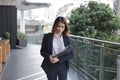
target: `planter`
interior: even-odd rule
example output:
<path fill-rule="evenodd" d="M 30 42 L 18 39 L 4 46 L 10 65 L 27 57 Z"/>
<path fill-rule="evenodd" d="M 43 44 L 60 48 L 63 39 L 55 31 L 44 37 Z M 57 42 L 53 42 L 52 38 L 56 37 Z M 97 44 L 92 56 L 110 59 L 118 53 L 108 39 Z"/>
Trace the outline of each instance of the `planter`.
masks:
<path fill-rule="evenodd" d="M 17 45 L 21 47 L 23 47 L 27 46 L 27 40 L 17 40 Z"/>
<path fill-rule="evenodd" d="M 22 33 L 23 32 L 18 32 L 17 35 L 17 42 L 16 40 L 17 43 L 16 44 L 21 47 L 23 47 L 27 46 L 27 38 L 26 34 Z"/>

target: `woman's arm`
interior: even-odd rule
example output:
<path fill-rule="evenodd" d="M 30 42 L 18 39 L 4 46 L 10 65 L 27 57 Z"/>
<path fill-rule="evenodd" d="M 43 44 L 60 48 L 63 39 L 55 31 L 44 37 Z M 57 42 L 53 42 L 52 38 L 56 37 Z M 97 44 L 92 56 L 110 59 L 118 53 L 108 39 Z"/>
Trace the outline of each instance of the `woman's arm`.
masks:
<path fill-rule="evenodd" d="M 45 58 L 49 58 L 49 54 L 47 52 L 47 36 L 48 38 L 47 34 L 45 34 L 42 41 L 41 50 L 40 49 L 41 55 Z"/>

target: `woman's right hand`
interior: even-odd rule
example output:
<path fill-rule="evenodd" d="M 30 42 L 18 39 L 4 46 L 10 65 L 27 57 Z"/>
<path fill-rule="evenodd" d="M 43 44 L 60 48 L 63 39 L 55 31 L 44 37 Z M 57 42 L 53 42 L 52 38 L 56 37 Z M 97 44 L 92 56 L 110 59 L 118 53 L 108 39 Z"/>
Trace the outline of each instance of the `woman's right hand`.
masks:
<path fill-rule="evenodd" d="M 53 58 L 51 54 L 49 57 L 51 64 L 53 62 Z"/>

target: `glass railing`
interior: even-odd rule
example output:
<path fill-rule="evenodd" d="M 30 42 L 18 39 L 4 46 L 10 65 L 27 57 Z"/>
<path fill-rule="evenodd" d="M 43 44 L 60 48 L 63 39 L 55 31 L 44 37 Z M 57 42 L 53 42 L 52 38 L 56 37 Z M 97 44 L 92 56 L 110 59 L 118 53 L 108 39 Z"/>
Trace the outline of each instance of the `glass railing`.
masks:
<path fill-rule="evenodd" d="M 74 57 L 71 62 L 77 69 L 84 72 L 87 76 L 91 77 L 91 80 L 118 80 L 116 79 L 117 77 L 117 57 L 120 53 L 120 48 L 118 49 L 116 49 L 105 47 L 107 45 L 120 47 L 120 43 L 116 43 L 112 42 L 99 40 L 90 38 L 83 37 L 71 35 L 71 42 L 73 46 L 74 53 Z"/>
<path fill-rule="evenodd" d="M 30 44 L 39 44 L 39 46 L 42 42 L 43 34 L 34 34 L 30 35 L 27 35 L 27 43 Z"/>
<path fill-rule="evenodd" d="M 112 42 L 99 40 L 90 38 L 83 37 L 71 35 L 71 42 L 73 47 L 74 53 L 74 57 L 71 61 L 72 65 L 74 65 L 76 69 L 77 69 L 82 72 L 82 78 L 86 78 L 82 80 L 87 80 L 86 77 L 86 76 L 89 77 L 89 80 L 116 80 L 117 76 L 117 57 L 120 53 L 119 47 L 119 49 L 115 49 L 107 47 L 104 47 L 107 45 L 120 47 L 120 43 L 116 43 Z M 43 34 L 37 34 L 33 35 L 28 35 L 28 44 L 41 44 L 43 36 Z M 74 74 L 74 77 L 77 77 L 79 72 L 77 72 L 76 76 Z"/>

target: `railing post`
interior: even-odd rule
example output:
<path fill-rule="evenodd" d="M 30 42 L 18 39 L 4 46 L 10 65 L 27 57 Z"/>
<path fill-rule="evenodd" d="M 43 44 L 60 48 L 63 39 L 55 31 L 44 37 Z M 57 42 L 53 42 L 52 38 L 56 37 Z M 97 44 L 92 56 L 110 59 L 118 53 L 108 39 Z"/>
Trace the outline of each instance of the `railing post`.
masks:
<path fill-rule="evenodd" d="M 100 62 L 100 75 L 99 80 L 104 80 L 104 50 L 103 52 L 104 42 L 102 45 L 103 47 L 101 47 L 101 51 Z"/>
<path fill-rule="evenodd" d="M 89 48 L 90 42 L 85 41 L 86 43 L 86 70 L 89 74 L 89 66 L 88 61 L 89 57 L 88 53 L 89 55 Z"/>
<path fill-rule="evenodd" d="M 120 80 L 120 55 L 118 55 L 117 62 L 117 80 Z"/>

